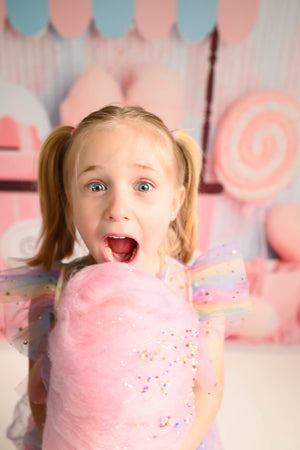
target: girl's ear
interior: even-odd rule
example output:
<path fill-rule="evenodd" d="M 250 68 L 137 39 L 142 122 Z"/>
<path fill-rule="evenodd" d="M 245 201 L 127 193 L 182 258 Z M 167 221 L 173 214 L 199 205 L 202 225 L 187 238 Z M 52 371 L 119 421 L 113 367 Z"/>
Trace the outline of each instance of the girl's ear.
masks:
<path fill-rule="evenodd" d="M 173 206 L 172 210 L 171 221 L 175 220 L 180 209 L 184 201 L 186 193 L 186 190 L 184 186 L 182 185 L 175 191 L 173 199 Z"/>

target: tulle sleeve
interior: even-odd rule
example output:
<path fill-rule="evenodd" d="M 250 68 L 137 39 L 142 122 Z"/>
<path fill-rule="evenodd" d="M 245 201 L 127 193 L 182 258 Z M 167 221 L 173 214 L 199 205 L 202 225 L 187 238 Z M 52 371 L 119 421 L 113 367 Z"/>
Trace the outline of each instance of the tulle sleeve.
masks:
<path fill-rule="evenodd" d="M 229 243 L 210 250 L 197 258 L 187 271 L 189 290 L 189 301 L 198 314 L 200 336 L 198 350 L 198 367 L 196 379 L 204 390 L 210 393 L 215 393 L 222 389 L 215 376 L 213 360 L 218 357 L 224 338 L 229 336 L 235 327 L 252 308 L 248 296 L 248 284 L 244 264 L 238 247 L 233 243 Z"/>
<path fill-rule="evenodd" d="M 41 364 L 41 377 L 46 388 L 48 390 L 50 367 L 48 355 L 48 338 L 54 318 L 54 301 L 60 270 L 60 265 L 50 271 L 24 265 L 6 270 L 0 272 L 0 302 L 4 312 L 4 332 L 7 339 L 18 351 Z M 6 432 L 7 436 L 17 448 L 36 449 L 41 448 L 40 436 L 35 426 L 31 413 L 27 391 L 28 380 L 21 381 L 17 388 L 17 392 L 22 396 L 16 405 L 12 422 Z M 43 404 L 46 400 L 38 391 L 30 399 L 38 404 Z"/>
<path fill-rule="evenodd" d="M 4 318 L 5 334 L 8 341 L 22 353 L 35 360 L 46 350 L 51 324 L 54 320 L 54 300 L 56 288 L 60 271 L 59 266 L 51 270 L 44 270 L 40 268 L 25 266 L 15 268 L 6 270 L 0 272 L 0 301 L 3 305 L 4 309 Z"/>
<path fill-rule="evenodd" d="M 189 273 L 191 289 L 190 293 L 192 302 L 194 309 L 198 312 L 199 320 L 205 324 L 205 322 L 210 323 L 214 319 L 223 319 L 225 327 L 225 336 L 229 335 L 235 327 L 251 309 L 251 304 L 249 300 L 249 291 L 244 264 L 239 250 L 235 243 L 230 243 L 211 250 L 197 258 L 189 269 Z"/>

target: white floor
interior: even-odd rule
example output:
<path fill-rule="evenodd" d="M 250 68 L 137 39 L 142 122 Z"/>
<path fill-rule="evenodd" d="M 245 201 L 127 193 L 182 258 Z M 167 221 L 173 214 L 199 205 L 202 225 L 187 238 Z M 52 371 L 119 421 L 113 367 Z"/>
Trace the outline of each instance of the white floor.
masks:
<path fill-rule="evenodd" d="M 26 357 L 20 354 L 5 341 L 1 340 L 0 343 L 0 397 L 0 450 L 8 450 L 15 449 L 15 446 L 7 439 L 5 434 L 6 428 L 11 422 L 14 407 L 21 395 L 14 391 L 17 385 L 25 378 L 28 370 L 28 361 Z"/>
<path fill-rule="evenodd" d="M 226 384 L 223 405 L 219 415 L 219 425 L 224 444 L 225 450 L 300 450 L 300 347 L 255 347 L 226 343 Z M 0 450 L 11 450 L 15 447 L 5 438 L 5 430 L 11 419 L 14 406 L 19 396 L 14 390 L 15 386 L 26 376 L 27 368 L 27 361 L 25 357 L 20 355 L 5 342 L 0 341 L 0 399 L 1 403 L 0 414 Z"/>
<path fill-rule="evenodd" d="M 300 450 L 300 347 L 270 347 L 262 346 L 254 347 L 226 344 L 226 381 L 224 397 L 222 408 L 219 414 L 219 424 L 225 450 Z"/>

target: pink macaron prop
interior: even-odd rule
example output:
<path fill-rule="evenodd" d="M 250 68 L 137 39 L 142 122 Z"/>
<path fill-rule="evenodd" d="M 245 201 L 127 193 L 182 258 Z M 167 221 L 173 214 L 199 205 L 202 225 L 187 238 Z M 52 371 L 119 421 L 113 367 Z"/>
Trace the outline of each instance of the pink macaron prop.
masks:
<path fill-rule="evenodd" d="M 62 294 L 59 306 L 57 323 L 50 335 L 50 359 L 52 364 L 47 405 L 47 417 L 43 437 L 43 449 L 77 450 L 112 449 L 174 449 L 180 449 L 194 416 L 193 395 L 192 391 L 197 364 L 199 335 L 197 314 L 187 302 L 168 287 L 162 280 L 144 273 L 127 264 L 116 262 L 89 266 L 78 272 L 68 283 Z"/>
<path fill-rule="evenodd" d="M 260 91 L 246 96 L 232 106 L 221 122 L 217 133 L 214 150 L 215 172 L 219 180 L 230 195 L 243 202 L 258 203 L 263 203 L 271 199 L 281 190 L 289 187 L 300 170 L 300 108 L 296 101 L 284 93 L 277 91 Z"/>

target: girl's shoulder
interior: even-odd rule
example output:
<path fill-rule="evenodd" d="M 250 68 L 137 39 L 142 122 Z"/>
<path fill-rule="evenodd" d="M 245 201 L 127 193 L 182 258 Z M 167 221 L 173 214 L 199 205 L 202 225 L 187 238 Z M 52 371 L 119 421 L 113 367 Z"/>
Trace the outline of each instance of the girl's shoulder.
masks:
<path fill-rule="evenodd" d="M 13 346 L 15 346 L 20 352 L 29 356 L 34 359 L 41 350 L 41 342 L 46 340 L 55 319 L 54 309 L 54 305 L 63 287 L 66 276 L 70 276 L 83 265 L 83 259 L 77 260 L 67 263 L 56 262 L 51 269 L 45 269 L 41 267 L 27 265 L 18 261 L 13 261 L 14 266 L 0 272 L 0 306 L 2 303 L 4 315 L 4 330 L 5 336 Z M 29 342 L 34 344 L 29 346 Z"/>
<path fill-rule="evenodd" d="M 190 264 L 186 265 L 181 262 L 169 257 L 165 257 L 161 278 L 173 289 L 180 294 L 189 302 L 198 313 L 200 320 L 208 321 L 212 319 L 221 317 L 225 318 L 226 324 L 226 333 L 229 334 L 234 326 L 240 322 L 244 315 L 250 311 L 249 290 L 244 263 L 241 253 L 237 245 L 234 242 L 225 244 L 210 250 L 196 257 Z"/>
<path fill-rule="evenodd" d="M 9 268 L 0 272 L 0 299 L 1 303 L 15 303 L 30 300 L 46 291 L 50 292 L 57 284 L 62 264 L 57 263 L 54 267 L 48 270 L 40 267 L 30 266 L 26 264 L 18 264 L 14 267 Z"/>
<path fill-rule="evenodd" d="M 9 342 L 22 353 L 28 355 L 29 340 L 34 336 L 46 334 L 49 328 L 53 317 L 53 307 L 55 294 L 61 268 L 61 264 L 57 264 L 52 268 L 48 270 L 38 267 L 28 265 L 17 261 L 13 261 L 14 266 L 0 272 L 0 302 L 4 317 L 4 333 Z"/>
<path fill-rule="evenodd" d="M 43 294 L 49 295 L 55 291 L 61 277 L 69 278 L 80 269 L 86 265 L 86 258 L 79 258 L 68 263 L 59 262 L 55 262 L 53 266 L 49 269 L 36 266 L 30 266 L 19 260 L 10 260 L 10 268 L 0 271 L 0 303 L 7 303 L 31 300 Z"/>

